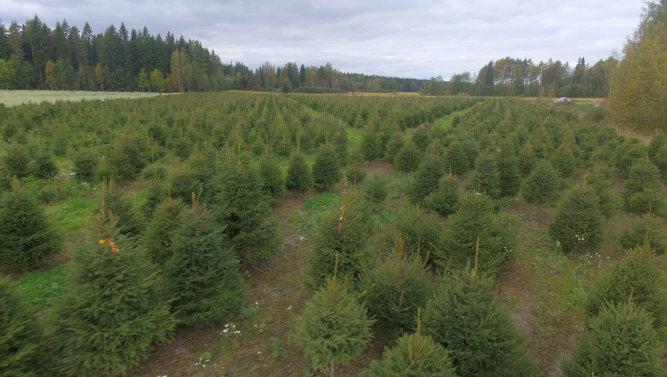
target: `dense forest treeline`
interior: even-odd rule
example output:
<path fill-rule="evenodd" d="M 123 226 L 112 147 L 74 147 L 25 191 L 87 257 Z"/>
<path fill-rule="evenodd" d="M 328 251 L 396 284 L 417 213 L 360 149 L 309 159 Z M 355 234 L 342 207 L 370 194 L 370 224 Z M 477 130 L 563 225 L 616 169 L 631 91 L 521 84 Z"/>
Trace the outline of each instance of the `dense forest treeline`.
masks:
<path fill-rule="evenodd" d="M 179 38 L 168 32 L 164 38 L 160 34 L 151 35 L 146 27 L 141 30 L 129 29 L 122 23 L 118 29 L 112 24 L 103 33 L 95 34 L 87 22 L 81 30 L 75 26 L 71 26 L 64 20 L 51 29 L 36 16 L 21 25 L 13 21 L 8 28 L 0 23 L 0 89 L 65 89 L 125 91 L 197 91 L 235 89 L 247 90 L 320 91 L 417 91 L 425 84 L 425 80 L 339 72 L 329 64 L 321 66 L 305 66 L 290 62 L 282 66 L 276 66 L 267 62 L 254 70 L 241 63 L 223 63 L 215 52 L 206 48 L 198 41 Z"/>
<path fill-rule="evenodd" d="M 579 59 L 576 65 L 572 68 L 567 62 L 563 63 L 559 60 L 536 63 L 529 59 L 516 59 L 508 57 L 487 63 L 480 70 L 475 78 L 469 72 L 453 75 L 448 82 L 439 77 L 434 78 L 420 91 L 425 94 L 448 94 L 452 95 L 462 93 L 480 96 L 510 96 L 555 97 L 567 96 L 574 97 L 607 97 L 610 92 L 610 83 L 612 79 L 614 70 L 618 67 L 619 61 L 613 57 L 600 60 L 591 66 L 583 57 Z"/>

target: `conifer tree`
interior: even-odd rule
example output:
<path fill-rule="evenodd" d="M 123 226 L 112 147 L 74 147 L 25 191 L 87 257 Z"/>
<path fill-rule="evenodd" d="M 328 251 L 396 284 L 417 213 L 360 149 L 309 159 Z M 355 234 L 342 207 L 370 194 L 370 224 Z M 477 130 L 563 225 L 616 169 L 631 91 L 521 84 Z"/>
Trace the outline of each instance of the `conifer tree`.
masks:
<path fill-rule="evenodd" d="M 376 320 L 378 325 L 393 335 L 398 335 L 415 330 L 417 310 L 423 308 L 431 292 L 431 278 L 424 269 L 423 263 L 417 255 L 409 256 L 405 253 L 402 239 L 398 235 L 394 249 L 388 253 L 377 258 L 372 267 L 363 275 L 361 285 L 363 297 L 370 316 Z"/>
<path fill-rule="evenodd" d="M 345 126 L 339 126 L 335 131 L 333 137 L 333 142 L 335 149 L 338 165 L 343 166 L 347 163 L 349 155 L 348 147 L 348 143 L 347 130 Z"/>
<path fill-rule="evenodd" d="M 68 289 L 55 305 L 53 314 L 49 315 L 59 374 L 82 376 L 118 375 L 126 372 L 140 361 L 155 343 L 165 341 L 174 327 L 175 322 L 166 303 L 158 302 L 155 298 L 154 292 L 156 281 L 155 272 L 145 258 L 145 254 L 137 250 L 133 239 L 124 236 L 116 229 L 114 216 L 102 206 L 86 240 L 79 245 L 69 270 Z"/>
<path fill-rule="evenodd" d="M 286 188 L 291 191 L 304 192 L 311 188 L 312 184 L 312 178 L 310 170 L 306 163 L 304 156 L 300 153 L 296 152 L 291 158 L 286 180 Z"/>
<path fill-rule="evenodd" d="M 661 359 L 661 353 L 665 350 L 652 325 L 652 317 L 644 310 L 631 302 L 607 304 L 595 318 L 591 320 L 589 334 L 575 346 L 572 360 L 564 366 L 564 372 L 567 377 L 612 376 L 638 376 L 657 377 L 666 375 Z"/>
<path fill-rule="evenodd" d="M 98 160 L 97 156 L 90 148 L 86 148 L 80 150 L 75 153 L 73 159 L 74 167 L 74 171 L 78 179 L 83 181 L 90 182 L 94 179 L 97 170 Z"/>
<path fill-rule="evenodd" d="M 384 147 L 382 137 L 378 131 L 373 129 L 366 129 L 362 135 L 361 148 L 361 152 L 366 160 L 370 161 L 379 159 L 383 156 L 384 152 Z"/>
<path fill-rule="evenodd" d="M 21 144 L 13 143 L 7 147 L 5 156 L 4 157 L 4 164 L 8 174 L 11 177 L 15 176 L 19 178 L 22 178 L 30 174 L 30 156 L 26 146 Z"/>
<path fill-rule="evenodd" d="M 411 256 L 418 256 L 424 261 L 431 264 L 436 263 L 443 247 L 443 224 L 438 215 L 424 211 L 419 207 L 408 209 L 397 216 L 395 223 L 398 232 L 404 244 L 405 252 Z"/>
<path fill-rule="evenodd" d="M 387 196 L 387 180 L 382 174 L 373 173 L 368 176 L 365 181 L 364 188 L 364 194 L 367 200 L 373 203 L 380 203 L 384 201 Z"/>
<path fill-rule="evenodd" d="M 521 190 L 523 196 L 526 201 L 536 203 L 548 203 L 554 201 L 557 197 L 558 193 L 559 179 L 557 174 L 551 165 L 543 161 L 536 164 L 536 165 L 524 183 Z"/>
<path fill-rule="evenodd" d="M 367 316 L 365 308 L 358 303 L 354 295 L 349 292 L 344 284 L 333 277 L 328 279 L 325 285 L 317 291 L 307 304 L 302 314 L 297 318 L 294 335 L 302 349 L 305 357 L 315 370 L 327 371 L 331 377 L 335 376 L 335 366 L 348 362 L 360 354 L 366 346 L 372 335 L 370 329 L 372 322 Z"/>
<path fill-rule="evenodd" d="M 602 232 L 603 216 L 600 209 L 599 200 L 593 189 L 588 186 L 584 185 L 574 189 L 566 198 L 559 209 L 549 228 L 551 236 L 558 241 L 562 249 L 567 252 L 581 251 L 587 248 L 594 247 L 602 240 Z"/>
<path fill-rule="evenodd" d="M 603 214 L 607 218 L 611 216 L 614 210 L 614 206 L 611 194 L 612 184 L 611 177 L 611 173 L 605 163 L 599 162 L 592 169 L 588 171 L 584 177 L 584 183 L 590 186 L 595 192 L 599 200 L 600 205 L 600 209 Z"/>
<path fill-rule="evenodd" d="M 366 202 L 356 193 L 343 195 L 343 201 L 339 210 L 328 213 L 321 221 L 315 238 L 313 251 L 309 260 L 310 268 L 310 284 L 314 289 L 319 287 L 334 273 L 342 279 L 356 283 L 362 272 L 370 263 L 372 259 L 366 247 L 369 235 L 373 227 L 373 223 Z"/>
<path fill-rule="evenodd" d="M 118 231 L 126 237 L 139 237 L 143 231 L 144 225 L 142 215 L 124 195 L 120 187 L 111 180 L 102 184 L 100 190 L 100 202 L 98 205 L 98 212 L 102 209 L 111 213 L 114 218 L 118 220 Z"/>
<path fill-rule="evenodd" d="M 474 268 L 472 271 L 455 271 L 450 275 L 443 277 L 434 295 L 425 306 L 423 323 L 424 331 L 447 350 L 456 370 L 456 375 L 461 377 L 486 376 L 534 376 L 534 364 L 524 356 L 523 340 L 514 328 L 510 316 L 497 303 L 491 290 L 491 281 L 478 275 Z"/>
<path fill-rule="evenodd" d="M 430 133 L 430 128 L 427 126 L 421 126 L 414 130 L 412 137 L 412 141 L 419 150 L 425 151 L 431 143 L 432 139 Z"/>
<path fill-rule="evenodd" d="M 485 151 L 479 155 L 475 163 L 475 169 L 472 175 L 469 188 L 473 190 L 487 195 L 493 198 L 498 198 L 501 196 L 500 179 L 500 173 L 496 157 L 491 151 Z"/>
<path fill-rule="evenodd" d="M 522 145 L 519 155 L 519 164 L 520 172 L 522 176 L 528 176 L 531 172 L 536 163 L 537 158 L 533 149 L 533 144 L 529 141 Z"/>
<path fill-rule="evenodd" d="M 500 184 L 500 194 L 504 197 L 513 197 L 520 191 L 521 177 L 519 160 L 513 152 L 504 148 L 500 153 L 498 159 L 498 164 Z"/>
<path fill-rule="evenodd" d="M 493 200 L 485 195 L 466 192 L 460 196 L 458 211 L 450 216 L 443 235 L 443 244 L 436 258 L 437 263 L 444 267 L 452 267 L 459 268 L 470 265 L 477 257 L 480 270 L 485 273 L 494 273 L 500 264 L 510 257 L 516 244 L 517 229 L 513 220 L 505 215 L 495 213 Z"/>
<path fill-rule="evenodd" d="M 217 222 L 224 227 L 224 233 L 231 242 L 231 246 L 237 251 L 243 260 L 253 262 L 261 260 L 273 254 L 278 245 L 277 228 L 271 217 L 271 210 L 268 199 L 262 191 L 261 178 L 253 165 L 243 159 L 232 158 L 225 162 L 215 181 L 215 185 L 218 191 L 215 197 L 212 210 Z"/>
<path fill-rule="evenodd" d="M 194 199 L 191 207 L 184 210 L 180 218 L 180 224 L 173 237 L 171 255 L 164 265 L 164 278 L 166 291 L 172 301 L 172 306 L 180 323 L 197 326 L 204 326 L 221 322 L 242 306 L 244 297 L 242 278 L 238 270 L 238 260 L 230 243 L 223 234 L 220 224 L 216 223 L 210 211 Z"/>
<path fill-rule="evenodd" d="M 40 152 L 36 157 L 34 163 L 34 170 L 33 174 L 37 177 L 42 178 L 48 178 L 56 175 L 58 170 L 56 165 L 51 154 L 47 152 Z"/>
<path fill-rule="evenodd" d="M 427 196 L 424 201 L 424 207 L 437 213 L 442 217 L 445 218 L 457 211 L 459 198 L 459 188 L 460 184 L 457 178 L 456 178 L 451 173 L 441 179 L 436 190 Z"/>
<path fill-rule="evenodd" d="M 648 147 L 644 144 L 635 139 L 628 140 L 626 139 L 624 143 L 620 145 L 617 149 L 619 153 L 616 160 L 616 166 L 620 176 L 624 179 L 628 179 L 628 175 L 632 167 L 641 160 L 649 157 Z"/>
<path fill-rule="evenodd" d="M 4 193 L 0 199 L 0 263 L 24 270 L 36 267 L 40 262 L 50 255 L 55 253 L 59 250 L 60 238 L 52 229 L 40 206 L 20 184 L 18 180 L 14 179 L 11 184 L 11 191 Z"/>
<path fill-rule="evenodd" d="M 45 363 L 49 356 L 45 351 L 43 334 L 35 319 L 34 315 L 24 302 L 15 285 L 0 275 L 0 318 L 3 318 L 0 322 L 0 377 L 35 377 L 44 375 Z"/>
<path fill-rule="evenodd" d="M 665 199 L 661 192 L 661 186 L 659 171 L 657 167 L 647 158 L 640 159 L 629 169 L 628 178 L 625 182 L 623 196 L 628 210 L 633 213 L 640 214 L 651 212 L 661 214 L 665 204 Z"/>
<path fill-rule="evenodd" d="M 324 145 L 319 150 L 312 168 L 312 172 L 314 187 L 317 191 L 322 192 L 330 190 L 340 181 L 341 175 L 336 157 L 336 152 L 332 146 Z"/>
<path fill-rule="evenodd" d="M 585 305 L 587 316 L 592 319 L 599 314 L 607 303 L 622 304 L 630 300 L 648 312 L 653 318 L 653 325 L 658 333 L 667 340 L 667 277 L 657 264 L 657 260 L 651 250 L 646 245 L 630 250 L 627 258 L 613 265 L 608 273 L 595 282 L 587 297 Z"/>
<path fill-rule="evenodd" d="M 421 154 L 420 153 L 412 142 L 405 142 L 398 151 L 394 158 L 393 162 L 395 167 L 398 171 L 407 173 L 415 171 L 419 166 L 419 162 L 421 158 Z"/>
<path fill-rule="evenodd" d="M 429 157 L 421 163 L 416 173 L 414 182 L 410 194 L 413 201 L 420 204 L 424 199 L 424 198 L 437 189 L 439 180 L 443 177 L 444 173 L 443 165 L 441 161 Z"/>
<path fill-rule="evenodd" d="M 266 195 L 271 198 L 277 198 L 281 196 L 285 190 L 285 182 L 278 164 L 276 160 L 272 155 L 266 154 L 260 159 L 259 166 L 259 172 L 261 177 L 263 190 Z"/>
<path fill-rule="evenodd" d="M 626 249 L 632 249 L 639 246 L 647 245 L 658 255 L 663 254 L 667 249 L 667 225 L 665 220 L 650 213 L 643 215 L 639 222 L 635 225 L 621 234 L 620 239 L 621 246 Z"/>
<path fill-rule="evenodd" d="M 550 161 L 552 164 L 561 175 L 567 177 L 571 176 L 574 172 L 577 166 L 577 159 L 573 152 L 571 147 L 566 143 L 562 143 L 557 149 L 555 153 L 551 156 Z"/>
<path fill-rule="evenodd" d="M 358 160 L 353 160 L 347 168 L 345 172 L 345 176 L 348 182 L 353 185 L 356 185 L 362 182 L 366 176 L 366 172 L 361 164 Z"/>
<path fill-rule="evenodd" d="M 373 361 L 363 375 L 365 377 L 457 377 L 447 350 L 440 345 L 434 342 L 430 336 L 417 333 L 412 334 L 401 337 L 393 348 L 386 350 L 382 359 L 378 361 Z"/>
<path fill-rule="evenodd" d="M 469 168 L 469 164 L 465 146 L 460 142 L 454 142 L 447 147 L 444 157 L 444 166 L 446 170 L 455 174 L 460 175 L 465 173 Z"/>
<path fill-rule="evenodd" d="M 182 200 L 169 197 L 157 206 L 147 227 L 143 237 L 143 247 L 151 261 L 161 266 L 169 259 L 172 248 L 171 248 L 175 232 L 181 224 L 180 216 L 185 207 Z"/>

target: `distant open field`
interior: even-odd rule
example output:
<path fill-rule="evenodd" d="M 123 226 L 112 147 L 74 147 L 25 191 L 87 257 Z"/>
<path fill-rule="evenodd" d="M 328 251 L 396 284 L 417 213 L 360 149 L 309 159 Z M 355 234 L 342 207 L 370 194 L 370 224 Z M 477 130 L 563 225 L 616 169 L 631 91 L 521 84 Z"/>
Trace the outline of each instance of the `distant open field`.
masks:
<path fill-rule="evenodd" d="M 160 93 L 134 92 L 102 92 L 80 91 L 61 91 L 39 90 L 0 90 L 0 103 L 9 106 L 15 106 L 27 103 L 35 103 L 63 101 L 100 100 L 126 98 L 135 98 L 148 97 L 160 95 Z"/>

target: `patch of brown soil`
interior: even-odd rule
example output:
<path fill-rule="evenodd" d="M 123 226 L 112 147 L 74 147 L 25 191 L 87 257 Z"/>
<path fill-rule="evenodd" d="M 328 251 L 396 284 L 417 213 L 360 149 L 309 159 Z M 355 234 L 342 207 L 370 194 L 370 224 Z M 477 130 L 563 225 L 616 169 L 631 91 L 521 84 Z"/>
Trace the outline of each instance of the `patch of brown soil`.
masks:
<path fill-rule="evenodd" d="M 384 175 L 388 174 L 391 170 L 391 165 L 389 162 L 381 160 L 377 160 L 375 161 L 371 161 L 366 163 L 363 167 L 366 172 L 371 173 L 375 173 Z"/>

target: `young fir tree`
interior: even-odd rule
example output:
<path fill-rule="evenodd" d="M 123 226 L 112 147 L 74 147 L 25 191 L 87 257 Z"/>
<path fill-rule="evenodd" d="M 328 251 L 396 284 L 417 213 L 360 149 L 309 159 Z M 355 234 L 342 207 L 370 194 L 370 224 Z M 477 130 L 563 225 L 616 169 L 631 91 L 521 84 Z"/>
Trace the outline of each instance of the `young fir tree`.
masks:
<path fill-rule="evenodd" d="M 438 215 L 424 211 L 419 207 L 408 209 L 397 216 L 395 223 L 398 232 L 404 244 L 405 252 L 411 256 L 418 256 L 424 261 L 430 264 L 436 263 L 443 246 L 443 224 Z"/>
<path fill-rule="evenodd" d="M 360 145 L 361 152 L 366 160 L 370 161 L 379 159 L 383 157 L 384 151 L 384 146 L 382 136 L 379 131 L 372 129 L 366 129 L 362 135 L 361 146 Z"/>
<path fill-rule="evenodd" d="M 371 263 L 371 256 L 366 249 L 368 237 L 373 227 L 373 223 L 366 202 L 357 194 L 343 195 L 343 201 L 339 210 L 325 215 L 320 224 L 315 239 L 313 251 L 309 260 L 310 268 L 310 279 L 309 283 L 314 289 L 322 286 L 328 277 L 334 274 L 344 279 L 356 283 L 362 272 Z"/>
<path fill-rule="evenodd" d="M 446 170 L 455 174 L 460 175 L 464 174 L 469 168 L 468 156 L 466 150 L 466 146 L 461 142 L 453 142 L 446 150 L 444 156 L 444 166 Z"/>
<path fill-rule="evenodd" d="M 496 157 L 494 153 L 486 150 L 479 155 L 475 163 L 475 170 L 474 170 L 469 184 L 469 188 L 477 192 L 485 194 L 493 198 L 498 198 L 501 196 L 500 179 L 500 173 Z"/>
<path fill-rule="evenodd" d="M 191 207 L 184 210 L 180 217 L 180 225 L 174 233 L 170 256 L 163 269 L 166 292 L 172 300 L 172 306 L 180 323 L 197 326 L 204 326 L 222 321 L 242 306 L 244 298 L 242 278 L 238 270 L 238 260 L 230 243 L 223 234 L 220 224 L 216 223 L 212 215 L 204 206 L 194 199 Z"/>
<path fill-rule="evenodd" d="M 102 183 L 100 190 L 100 201 L 98 205 L 98 212 L 102 209 L 111 213 L 118 222 L 118 231 L 126 237 L 139 237 L 143 231 L 144 225 L 144 221 L 142 215 L 124 195 L 120 186 L 112 181 Z"/>
<path fill-rule="evenodd" d="M 616 166 L 620 175 L 623 179 L 627 179 L 630 170 L 639 160 L 648 158 L 648 148 L 642 143 L 637 140 L 633 140 L 629 142 L 627 141 L 618 148 L 619 154 L 618 158 L 616 160 Z"/>
<path fill-rule="evenodd" d="M 527 178 L 522 187 L 521 190 L 523 196 L 526 201 L 534 203 L 548 203 L 553 201 L 558 197 L 559 178 L 554 168 L 546 162 L 543 161 L 536 164 L 536 165 Z"/>
<path fill-rule="evenodd" d="M 568 143 L 563 143 L 557 148 L 556 153 L 551 156 L 550 161 L 551 163 L 562 176 L 568 177 L 573 174 L 577 167 L 577 159 L 574 153 Z"/>
<path fill-rule="evenodd" d="M 636 376 L 657 377 L 665 375 L 665 370 L 662 364 L 661 357 L 664 347 L 654 329 L 652 325 L 652 319 L 649 313 L 631 302 L 615 303 L 605 305 L 597 316 L 591 320 L 589 334 L 575 346 L 572 359 L 564 367 L 565 377 L 612 376 Z"/>
<path fill-rule="evenodd" d="M 432 140 L 430 127 L 426 126 L 421 126 L 414 130 L 411 140 L 417 148 L 423 151 L 425 151 L 430 144 Z"/>
<path fill-rule="evenodd" d="M 397 170 L 401 172 L 408 173 L 412 172 L 418 169 L 420 158 L 421 160 L 421 154 L 414 144 L 415 143 L 409 142 L 404 143 L 396 154 L 393 160 L 394 166 Z"/>
<path fill-rule="evenodd" d="M 54 160 L 51 154 L 47 152 L 40 152 L 36 157 L 33 166 L 33 173 L 36 177 L 45 179 L 56 175 L 58 170 Z"/>
<path fill-rule="evenodd" d="M 15 285 L 0 275 L 0 318 L 3 318 L 0 322 L 0 377 L 31 377 L 46 376 L 45 372 L 48 355 L 45 351 L 43 335 L 34 315 L 24 302 Z"/>
<path fill-rule="evenodd" d="M 611 180 L 611 171 L 604 162 L 598 162 L 591 170 L 587 171 L 584 177 L 584 183 L 590 186 L 595 192 L 599 200 L 600 205 L 600 209 L 604 216 L 608 218 L 612 215 L 614 208 L 613 200 L 611 195 L 611 191 L 613 184 Z"/>
<path fill-rule="evenodd" d="M 521 177 L 519 160 L 512 150 L 504 149 L 499 153 L 498 164 L 500 184 L 500 195 L 504 197 L 514 197 L 519 192 L 521 181 Z"/>
<path fill-rule="evenodd" d="M 655 253 L 659 255 L 664 253 L 667 249 L 667 225 L 665 220 L 650 213 L 646 213 L 638 223 L 620 235 L 620 240 L 621 246 L 626 249 L 630 249 L 647 244 Z"/>
<path fill-rule="evenodd" d="M 628 178 L 625 182 L 623 196 L 626 206 L 631 213 L 641 214 L 651 212 L 661 214 L 665 203 L 664 195 L 660 192 L 662 187 L 658 168 L 647 158 L 640 159 L 629 169 Z"/>
<path fill-rule="evenodd" d="M 397 235 L 394 250 L 377 258 L 373 265 L 363 276 L 361 280 L 362 295 L 369 313 L 383 329 L 393 335 L 400 335 L 404 333 L 414 331 L 416 327 L 416 315 L 418 310 L 423 308 L 432 291 L 431 278 L 425 270 L 423 263 L 417 255 L 410 256 L 406 255 L 401 237 Z"/>
<path fill-rule="evenodd" d="M 430 336 L 417 333 L 412 334 L 401 337 L 393 348 L 386 350 L 382 359 L 378 361 L 373 361 L 362 376 L 366 377 L 457 377 L 449 354 L 445 348 L 434 342 Z"/>
<path fill-rule="evenodd" d="M 102 206 L 86 240 L 79 245 L 69 270 L 68 289 L 55 305 L 49 322 L 60 374 L 82 376 L 118 375 L 125 373 L 142 359 L 154 344 L 166 340 L 174 327 L 175 321 L 166 303 L 158 302 L 155 298 L 154 291 L 157 275 L 143 253 L 137 250 L 133 239 L 124 236 L 117 230 L 113 216 Z"/>
<path fill-rule="evenodd" d="M 60 238 L 52 229 L 40 206 L 20 184 L 18 180 L 13 179 L 11 191 L 4 193 L 0 199 L 0 263 L 25 270 L 35 267 L 48 256 L 57 252 L 60 246 Z"/>
<path fill-rule="evenodd" d="M 303 312 L 297 319 L 294 334 L 295 339 L 301 347 L 305 357 L 315 370 L 328 371 L 330 376 L 335 376 L 335 370 L 336 366 L 350 361 L 361 353 L 365 348 L 372 335 L 370 329 L 373 321 L 368 318 L 365 308 L 358 303 L 354 295 L 348 291 L 344 284 L 333 277 L 328 279 L 325 285 L 309 300 Z"/>
<path fill-rule="evenodd" d="M 413 201 L 420 204 L 424 199 L 424 198 L 437 189 L 439 180 L 443 177 L 444 173 L 443 165 L 440 160 L 429 157 L 420 164 L 420 166 L 416 173 L 414 182 L 410 194 Z"/>
<path fill-rule="evenodd" d="M 436 257 L 437 263 L 444 267 L 451 267 L 460 268 L 471 265 L 473 260 L 478 257 L 480 270 L 486 273 L 494 273 L 502 262 L 510 258 L 516 243 L 517 230 L 513 220 L 505 215 L 495 213 L 493 200 L 485 195 L 466 192 L 460 196 L 458 211 L 449 217 L 443 236 L 443 245 Z"/>
<path fill-rule="evenodd" d="M 374 173 L 369 175 L 365 181 L 364 188 L 364 194 L 367 200 L 371 202 L 376 204 L 381 203 L 386 199 L 388 192 L 387 182 L 387 178 L 380 174 Z"/>
<path fill-rule="evenodd" d="M 479 276 L 474 268 L 472 271 L 459 270 L 443 278 L 433 297 L 429 300 L 424 311 L 423 325 L 426 334 L 449 351 L 457 376 L 465 377 L 482 376 L 534 376 L 534 365 L 524 354 L 523 340 L 514 328 L 511 317 L 497 303 L 491 290 L 491 281 Z"/>
<path fill-rule="evenodd" d="M 663 338 L 667 338 L 667 278 L 658 265 L 656 258 L 648 246 L 641 246 L 630 251 L 626 259 L 613 265 L 608 273 L 595 282 L 587 297 L 585 306 L 587 315 L 590 319 L 597 316 L 603 308 L 605 304 L 610 303 L 620 304 L 631 301 L 646 310 L 653 318 L 653 325 L 657 331 Z"/>
<path fill-rule="evenodd" d="M 356 185 L 362 182 L 366 176 L 366 172 L 361 164 L 362 163 L 355 159 L 350 163 L 345 172 L 345 176 L 348 182 L 353 185 Z"/>
<path fill-rule="evenodd" d="M 460 185 L 459 180 L 450 173 L 441 179 L 436 190 L 427 196 L 424 200 L 424 207 L 439 214 L 441 217 L 445 218 L 457 211 L 459 199 L 459 189 Z"/>
<path fill-rule="evenodd" d="M 8 176 L 22 178 L 30 174 L 30 155 L 28 149 L 25 145 L 14 143 L 7 147 L 4 159 L 4 163 Z"/>
<path fill-rule="evenodd" d="M 553 238 L 558 241 L 562 249 L 567 252 L 575 252 L 596 246 L 602 240 L 602 226 L 604 218 L 600 209 L 599 200 L 593 189 L 588 186 L 585 185 L 574 188 L 568 195 L 560 207 L 549 228 L 550 233 Z"/>
<path fill-rule="evenodd" d="M 297 152 L 291 158 L 285 183 L 287 190 L 299 192 L 306 192 L 312 185 L 312 178 L 310 170 L 303 155 Z"/>
<path fill-rule="evenodd" d="M 331 190 L 341 180 L 341 175 L 336 157 L 336 152 L 334 148 L 327 145 L 322 146 L 318 152 L 313 165 L 312 172 L 314 187 L 318 192 L 323 192 Z"/>
<path fill-rule="evenodd" d="M 259 171 L 262 183 L 262 187 L 264 192 L 267 196 L 275 199 L 281 196 L 285 189 L 285 181 L 277 161 L 272 155 L 266 154 L 260 159 L 259 166 Z"/>
<path fill-rule="evenodd" d="M 88 148 L 84 148 L 77 151 L 74 155 L 73 161 L 74 163 L 74 170 L 77 178 L 83 181 L 90 182 L 95 178 L 95 173 L 97 170 L 97 155 L 92 149 Z"/>
<path fill-rule="evenodd" d="M 534 168 L 537 158 L 533 149 L 533 144 L 529 141 L 522 145 L 519 155 L 519 166 L 520 172 L 522 176 L 528 176 Z"/>
<path fill-rule="evenodd" d="M 245 261 L 254 262 L 264 259 L 273 254 L 278 245 L 278 239 L 277 228 L 271 217 L 271 210 L 268 199 L 263 192 L 260 177 L 254 166 L 245 160 L 233 158 L 225 162 L 215 181 L 215 185 L 218 191 L 213 202 L 212 210 L 218 223 L 224 227 L 223 232 L 231 242 L 231 245 Z"/>
<path fill-rule="evenodd" d="M 157 206 L 143 236 L 143 246 L 149 259 L 162 267 L 171 255 L 171 248 L 175 232 L 181 224 L 180 216 L 185 207 L 181 200 L 169 197 Z"/>

